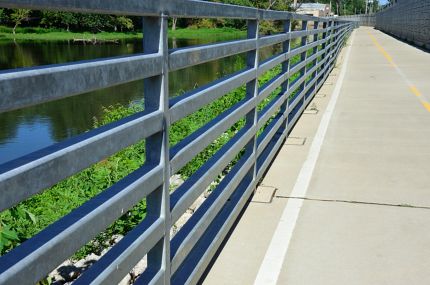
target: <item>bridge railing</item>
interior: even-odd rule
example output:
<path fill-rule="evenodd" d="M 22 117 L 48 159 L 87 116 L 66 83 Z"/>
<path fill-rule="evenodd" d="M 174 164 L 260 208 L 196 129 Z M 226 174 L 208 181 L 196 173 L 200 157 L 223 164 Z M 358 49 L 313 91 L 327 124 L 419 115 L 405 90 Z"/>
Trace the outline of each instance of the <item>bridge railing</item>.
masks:
<path fill-rule="evenodd" d="M 374 27 L 376 23 L 376 14 L 359 14 L 355 15 L 346 15 L 337 17 L 339 20 L 356 22 L 359 26 L 369 26 Z"/>
<path fill-rule="evenodd" d="M 351 23 L 284 12 L 264 10 L 199 1 L 183 1 L 175 0 L 155 1 L 129 0 L 123 1 L 49 0 L 0 0 L 0 7 L 55 10 L 144 16 L 144 53 L 135 55 L 23 69 L 10 70 L 0 73 L 0 113 L 137 80 L 144 80 L 144 111 L 54 145 L 0 166 L 0 210 L 7 209 L 43 191 L 62 180 L 140 141 L 145 140 L 146 160 L 143 166 L 0 258 L 0 284 L 32 284 L 40 280 L 140 201 L 146 198 L 147 212 L 145 219 L 77 279 L 75 284 L 116 284 L 146 255 L 148 259 L 148 267 L 137 280 L 137 284 L 171 284 L 196 283 L 203 273 L 287 136 L 305 108 L 326 79 L 345 40 L 352 27 Z M 167 44 L 167 17 L 220 18 L 247 19 L 247 39 L 169 50 Z M 239 71 L 177 97 L 169 97 L 169 72 L 241 53 L 246 53 L 247 66 Z M 174 146 L 169 146 L 169 130 L 173 124 L 241 86 L 246 86 L 246 93 L 243 99 Z M 169 178 L 240 120 L 246 121 L 233 137 L 174 192 L 170 191 Z M 225 176 L 201 206 L 174 237 L 170 237 L 170 228 L 221 173 Z M 259 23 L 263 20 L 282 22 L 283 30 L 277 34 L 264 36 L 260 34 Z M 262 48 L 282 44 L 281 51 L 264 61 L 259 60 L 259 52 Z M 280 66 L 280 72 L 267 82 L 259 86 L 258 80 L 265 72 Z M 259 109 L 262 101 L 271 99 L 269 103 Z M 300 30 L 291 30 L 298 22 Z"/>

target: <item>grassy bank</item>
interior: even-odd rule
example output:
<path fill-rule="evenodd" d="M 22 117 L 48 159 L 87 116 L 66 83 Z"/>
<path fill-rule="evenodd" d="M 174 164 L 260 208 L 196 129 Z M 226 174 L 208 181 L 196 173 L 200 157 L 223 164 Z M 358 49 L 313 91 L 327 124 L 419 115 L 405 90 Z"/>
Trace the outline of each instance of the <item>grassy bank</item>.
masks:
<path fill-rule="evenodd" d="M 16 40 L 37 41 L 41 40 L 48 41 L 71 41 L 75 39 L 98 40 L 103 41 L 138 39 L 142 38 L 142 33 L 134 32 L 102 32 L 98 33 L 82 32 L 84 33 L 68 32 L 63 30 L 39 28 L 18 28 L 14 36 L 12 32 L 12 28 L 0 26 L 0 40 Z M 185 28 L 187 29 L 168 30 L 169 37 L 176 38 L 197 39 L 201 39 L 217 37 L 232 37 L 232 38 L 245 36 L 247 32 L 230 28 Z"/>
<path fill-rule="evenodd" d="M 193 28 L 187 28 L 185 29 L 178 29 L 174 31 L 169 30 L 169 37 L 177 38 L 196 39 L 219 37 L 246 37 L 246 31 L 232 28 L 197 28 L 199 29 Z"/>

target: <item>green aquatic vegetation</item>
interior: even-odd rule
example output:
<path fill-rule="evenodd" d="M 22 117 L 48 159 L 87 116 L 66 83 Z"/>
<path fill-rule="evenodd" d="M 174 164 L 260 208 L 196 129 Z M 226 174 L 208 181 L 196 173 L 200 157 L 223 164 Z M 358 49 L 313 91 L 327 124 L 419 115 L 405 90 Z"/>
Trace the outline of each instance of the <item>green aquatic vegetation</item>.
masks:
<path fill-rule="evenodd" d="M 0 213 L 0 246 L 1 254 L 5 253 L 36 234 L 51 224 L 83 204 L 137 169 L 145 163 L 145 141 L 143 140 L 124 149 L 112 156 L 60 182 L 49 189 L 25 201 L 10 209 Z M 171 125 L 169 132 L 169 140 L 172 148 L 182 140 L 245 98 L 246 92 L 246 87 L 242 86 L 225 95 L 190 115 Z M 124 235 L 142 221 L 146 215 L 146 200 L 142 200 L 104 231 L 75 254 L 74 258 L 79 259 L 90 253 L 99 254 L 107 246 L 112 236 L 118 234 Z M 215 140 L 181 169 L 178 173 L 183 179 L 187 179 L 236 134 L 245 124 L 246 119 L 242 118 Z M 144 110 L 143 103 L 136 103 L 129 106 L 117 105 L 104 108 L 102 117 L 94 119 L 94 128 L 99 127 Z M 281 72 L 280 65 L 260 76 L 258 82 L 260 86 Z M 257 110 L 262 110 L 280 91 L 280 86 L 259 105 Z M 231 167 L 240 158 L 241 152 L 227 168 Z"/>

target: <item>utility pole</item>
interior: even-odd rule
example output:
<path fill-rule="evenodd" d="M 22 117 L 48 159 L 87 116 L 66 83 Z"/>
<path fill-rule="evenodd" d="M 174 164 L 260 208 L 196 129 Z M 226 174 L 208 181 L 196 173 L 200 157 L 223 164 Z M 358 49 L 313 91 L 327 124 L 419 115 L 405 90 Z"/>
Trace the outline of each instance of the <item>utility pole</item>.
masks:
<path fill-rule="evenodd" d="M 366 6 L 365 9 L 366 7 L 365 12 L 366 16 L 368 13 L 368 0 L 365 0 L 365 5 Z"/>

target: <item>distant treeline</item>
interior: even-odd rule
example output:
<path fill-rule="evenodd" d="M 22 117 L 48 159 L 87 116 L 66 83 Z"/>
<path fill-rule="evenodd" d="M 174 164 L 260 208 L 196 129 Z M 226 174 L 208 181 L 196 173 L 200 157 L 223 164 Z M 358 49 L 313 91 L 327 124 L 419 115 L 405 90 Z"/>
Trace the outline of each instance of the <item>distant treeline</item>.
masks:
<path fill-rule="evenodd" d="M 17 26 L 32 27 L 42 27 L 63 29 L 69 31 L 90 31 L 94 32 L 107 31 L 131 31 L 141 24 L 141 17 L 131 17 L 95 14 L 85 14 L 66 12 L 38 11 L 23 9 L 0 9 L 0 24 L 16 28 Z"/>
<path fill-rule="evenodd" d="M 0 25 L 4 25 L 12 27 L 14 32 L 18 26 L 55 28 L 78 32 L 85 31 L 97 32 L 128 31 L 134 31 L 141 30 L 142 24 L 142 17 L 131 17 L 111 15 L 89 14 L 83 14 L 67 12 L 37 11 L 22 9 L 0 9 Z M 193 27 L 203 27 L 207 28 L 220 27 L 230 27 L 238 29 L 244 28 L 246 23 L 242 20 L 226 19 L 182 19 L 171 19 L 170 22 L 171 29 Z M 294 10 L 293 0 L 216 0 L 212 2 L 219 2 L 238 5 L 255 7 L 263 9 L 282 10 L 290 11 Z M 365 12 L 365 1 L 359 0 L 298 0 L 297 8 L 304 2 L 332 3 L 332 11 L 338 14 L 352 14 Z M 374 0 L 372 5 L 378 7 L 378 0 Z"/>
<path fill-rule="evenodd" d="M 15 28 L 19 26 L 26 27 L 35 27 L 56 28 L 69 31 L 78 32 L 84 31 L 99 32 L 105 32 L 120 31 L 124 32 L 131 31 L 137 31 L 142 29 L 142 17 L 135 17 L 95 14 L 86 14 L 66 12 L 39 11 L 23 9 L 0 9 L 0 25 L 7 26 Z M 197 27 L 229 27 L 240 28 L 246 25 L 244 21 L 225 19 L 184 19 L 170 19 L 170 26 L 174 26 L 180 28 L 184 28 L 192 26 Z"/>

